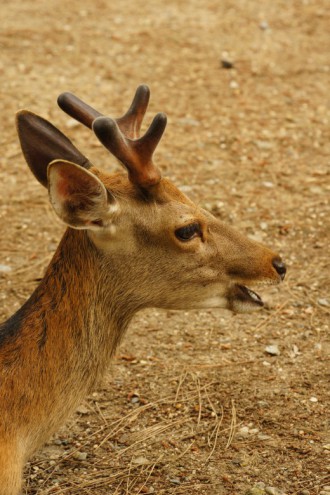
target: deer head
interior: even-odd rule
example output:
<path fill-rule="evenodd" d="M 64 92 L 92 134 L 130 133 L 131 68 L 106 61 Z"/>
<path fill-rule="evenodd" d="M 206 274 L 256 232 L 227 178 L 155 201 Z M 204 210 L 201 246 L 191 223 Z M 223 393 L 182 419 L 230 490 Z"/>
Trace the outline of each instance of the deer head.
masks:
<path fill-rule="evenodd" d="M 60 96 L 58 102 L 67 113 L 93 130 L 100 141 L 129 173 L 108 174 L 93 167 L 89 160 L 77 150 L 67 137 L 41 117 L 25 111 L 18 113 L 17 127 L 25 157 L 34 175 L 48 189 L 51 203 L 57 215 L 71 228 L 84 230 L 103 260 L 104 267 L 122 288 L 123 297 L 134 299 L 136 309 L 149 306 L 175 309 L 210 308 L 226 308 L 239 312 L 260 308 L 263 304 L 261 299 L 249 286 L 278 283 L 285 277 L 286 268 L 280 257 L 264 246 L 249 239 L 196 205 L 167 179 L 162 177 L 153 160 L 153 154 L 166 126 L 166 115 L 158 114 L 145 134 L 140 138 L 140 129 L 149 99 L 149 88 L 140 85 L 129 109 L 123 117 L 112 119 L 104 116 L 68 92 Z"/>

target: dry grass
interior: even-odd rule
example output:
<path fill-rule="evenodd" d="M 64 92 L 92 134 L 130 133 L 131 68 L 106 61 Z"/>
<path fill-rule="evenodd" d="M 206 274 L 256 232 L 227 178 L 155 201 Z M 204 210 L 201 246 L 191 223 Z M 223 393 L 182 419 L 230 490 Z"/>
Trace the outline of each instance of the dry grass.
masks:
<path fill-rule="evenodd" d="M 200 378 L 194 373 L 186 371 L 180 376 L 177 388 L 173 390 L 173 395 L 135 407 L 127 414 L 115 421 L 110 422 L 106 411 L 101 413 L 103 424 L 100 429 L 98 421 L 92 426 L 86 421 L 91 432 L 84 436 L 84 442 L 80 443 L 78 448 L 70 449 L 65 455 L 61 455 L 51 466 L 44 459 L 34 463 L 31 472 L 37 468 L 39 487 L 35 494 L 90 494 L 94 490 L 111 486 L 114 493 L 149 493 L 148 487 L 162 472 L 169 472 L 177 467 L 185 458 L 202 447 L 208 450 L 208 455 L 202 464 L 207 465 L 221 442 L 225 450 L 230 447 L 237 425 L 236 410 L 233 402 L 230 410 L 231 416 L 226 417 L 222 406 L 218 409 L 212 400 L 217 382 L 202 384 Z M 75 464 L 76 454 L 90 449 L 91 444 L 94 452 L 84 461 L 76 461 L 79 467 L 77 476 L 73 473 L 69 478 L 55 484 L 50 488 L 45 488 L 67 464 Z M 169 419 L 160 419 L 154 424 L 148 424 L 154 421 L 154 413 L 156 411 L 166 411 Z M 191 486 L 189 482 L 177 487 L 175 493 L 188 493 Z M 111 449 L 111 456 L 103 455 Z M 202 486 L 210 484 L 201 482 Z"/>

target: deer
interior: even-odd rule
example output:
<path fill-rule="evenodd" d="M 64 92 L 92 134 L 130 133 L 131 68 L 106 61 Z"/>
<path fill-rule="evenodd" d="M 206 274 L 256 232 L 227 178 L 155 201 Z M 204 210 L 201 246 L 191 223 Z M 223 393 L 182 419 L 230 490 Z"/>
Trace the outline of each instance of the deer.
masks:
<path fill-rule="evenodd" d="M 57 103 L 67 114 L 92 130 L 101 143 L 123 167 L 122 172 L 108 173 L 95 167 L 58 128 L 37 114 L 24 110 L 17 113 L 17 130 L 24 157 L 35 178 L 48 190 L 49 199 L 56 215 L 68 226 L 39 285 L 19 310 L 0 326 L 0 495 L 18 495 L 22 489 L 24 465 L 77 408 L 86 395 L 95 387 L 105 371 L 133 316 L 145 307 L 181 310 L 223 308 L 237 313 L 260 309 L 264 303 L 251 286 L 280 283 L 284 278 L 287 267 L 279 255 L 263 245 L 245 236 L 195 204 L 169 180 L 163 177 L 154 162 L 154 153 L 166 127 L 166 114 L 158 113 L 145 133 L 141 136 L 141 125 L 148 107 L 150 92 L 146 85 L 140 85 L 128 110 L 121 118 L 111 118 L 103 115 L 71 93 L 62 93 Z"/>

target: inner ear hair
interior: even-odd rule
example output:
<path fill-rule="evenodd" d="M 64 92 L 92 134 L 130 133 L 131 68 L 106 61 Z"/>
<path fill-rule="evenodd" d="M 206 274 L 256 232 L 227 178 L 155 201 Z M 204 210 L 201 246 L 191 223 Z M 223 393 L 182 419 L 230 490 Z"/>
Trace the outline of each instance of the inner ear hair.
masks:
<path fill-rule="evenodd" d="M 102 227 L 106 219 L 109 215 L 109 205 L 108 198 L 110 193 L 105 187 L 102 181 L 96 175 L 74 163 L 61 160 L 55 160 L 48 166 L 48 178 L 50 199 L 55 211 L 60 218 L 68 225 L 75 228 L 81 228 Z"/>

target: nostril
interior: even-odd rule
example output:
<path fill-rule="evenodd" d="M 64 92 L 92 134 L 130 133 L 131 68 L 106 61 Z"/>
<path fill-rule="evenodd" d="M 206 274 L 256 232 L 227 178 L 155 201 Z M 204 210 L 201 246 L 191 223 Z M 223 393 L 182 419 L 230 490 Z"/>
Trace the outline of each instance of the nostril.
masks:
<path fill-rule="evenodd" d="M 285 263 L 279 258 L 275 258 L 272 263 L 275 269 L 280 276 L 282 280 L 284 279 L 286 272 L 287 271 Z"/>

